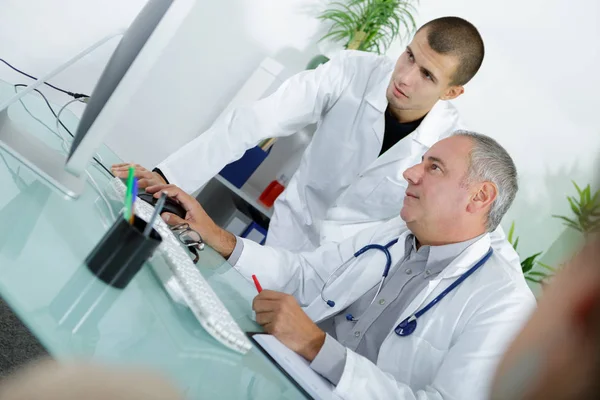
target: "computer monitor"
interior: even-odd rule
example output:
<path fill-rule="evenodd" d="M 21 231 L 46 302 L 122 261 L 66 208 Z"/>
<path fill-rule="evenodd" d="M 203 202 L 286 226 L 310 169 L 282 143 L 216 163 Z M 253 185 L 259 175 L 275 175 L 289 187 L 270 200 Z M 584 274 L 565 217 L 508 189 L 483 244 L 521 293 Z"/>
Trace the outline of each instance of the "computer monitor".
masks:
<path fill-rule="evenodd" d="M 149 0 L 125 33 L 110 59 L 92 93 L 79 124 L 69 153 L 66 158 L 61 154 L 19 127 L 11 121 L 6 108 L 0 111 L 0 145 L 39 174 L 56 187 L 71 197 L 77 197 L 84 190 L 85 171 L 105 137 L 113 131 L 119 118 L 128 107 L 134 103 L 137 90 L 146 82 L 146 78 L 155 62 L 159 59 L 192 9 L 196 0 Z M 17 95 L 13 100 L 19 100 Z"/>

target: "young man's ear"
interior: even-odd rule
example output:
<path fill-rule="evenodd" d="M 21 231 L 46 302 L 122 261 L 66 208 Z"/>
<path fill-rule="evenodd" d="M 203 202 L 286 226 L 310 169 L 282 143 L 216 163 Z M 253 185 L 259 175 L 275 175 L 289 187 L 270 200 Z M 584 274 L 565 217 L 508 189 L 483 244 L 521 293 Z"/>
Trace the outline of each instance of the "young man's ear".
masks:
<path fill-rule="evenodd" d="M 443 96 L 440 97 L 441 100 L 450 100 L 454 99 L 458 97 L 464 93 L 464 86 L 456 85 L 457 86 L 452 86 L 447 89 Z"/>
<path fill-rule="evenodd" d="M 468 206 L 468 211 L 473 212 L 484 209 L 491 205 L 497 197 L 498 192 L 497 188 L 493 183 L 489 182 L 483 182 L 478 188 L 472 197 L 471 201 Z"/>

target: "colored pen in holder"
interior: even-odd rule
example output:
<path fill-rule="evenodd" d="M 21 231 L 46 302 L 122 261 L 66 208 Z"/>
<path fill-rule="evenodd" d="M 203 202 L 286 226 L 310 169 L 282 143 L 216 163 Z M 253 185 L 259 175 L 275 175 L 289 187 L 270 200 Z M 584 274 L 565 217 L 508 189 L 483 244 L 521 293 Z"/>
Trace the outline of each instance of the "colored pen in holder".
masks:
<path fill-rule="evenodd" d="M 134 215 L 132 225 L 121 215 L 88 256 L 86 260 L 86 264 L 91 272 L 104 282 L 116 288 L 124 288 L 152 255 L 163 239 L 153 227 L 147 236 L 143 234 L 147 225 L 145 221 Z"/>

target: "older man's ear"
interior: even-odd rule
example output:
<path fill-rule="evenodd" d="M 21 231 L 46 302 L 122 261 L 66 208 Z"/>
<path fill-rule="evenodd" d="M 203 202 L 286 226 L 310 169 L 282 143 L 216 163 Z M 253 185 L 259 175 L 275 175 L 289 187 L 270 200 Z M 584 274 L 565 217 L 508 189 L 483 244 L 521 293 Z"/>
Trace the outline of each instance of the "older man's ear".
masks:
<path fill-rule="evenodd" d="M 498 190 L 496 186 L 492 183 L 487 181 L 478 184 L 475 190 L 467 207 L 467 211 L 471 213 L 477 213 L 489 209 L 496 198 L 498 194 Z"/>

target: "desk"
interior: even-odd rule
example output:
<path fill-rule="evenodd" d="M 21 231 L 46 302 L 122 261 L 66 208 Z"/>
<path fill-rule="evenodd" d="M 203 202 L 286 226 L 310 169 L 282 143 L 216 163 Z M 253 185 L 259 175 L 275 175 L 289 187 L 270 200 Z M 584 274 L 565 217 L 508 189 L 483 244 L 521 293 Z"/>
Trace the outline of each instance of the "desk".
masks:
<path fill-rule="evenodd" d="M 61 360 L 77 357 L 90 358 L 100 362 L 150 366 L 166 374 L 192 399 L 300 399 L 305 397 L 255 347 L 243 357 L 223 346 L 204 331 L 189 309 L 173 302 L 147 263 L 123 291 L 108 287 L 94 277 L 83 264 L 84 259 L 112 223 L 114 216 L 88 180 L 84 193 L 78 200 L 68 199 L 47 185 L 32 172 L 3 150 L 0 150 L 0 182 L 2 189 L 0 200 L 0 294 L 23 322 L 54 357 Z M 256 290 L 208 246 L 202 253 L 198 267 L 244 331 L 260 330 L 251 317 L 251 302 Z M 10 106 L 9 117 L 61 152 L 60 139 L 47 128 L 56 129 L 54 118 L 40 97 L 35 92 L 23 100 L 35 119 L 18 103 Z M 109 175 L 93 164 L 87 169 L 101 189 L 108 187 Z M 108 148 L 104 147 L 98 151 L 105 165 L 120 161 Z M 65 110 L 61 116 L 65 125 L 74 130 L 78 122 L 74 115 Z M 15 93 L 12 85 L 0 81 L 0 100 Z M 163 256 L 157 255 L 150 262 L 164 264 Z M 115 213 L 122 205 L 109 203 Z"/>

